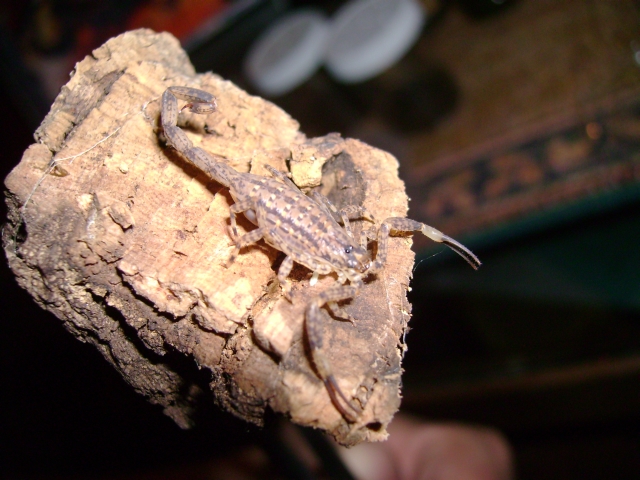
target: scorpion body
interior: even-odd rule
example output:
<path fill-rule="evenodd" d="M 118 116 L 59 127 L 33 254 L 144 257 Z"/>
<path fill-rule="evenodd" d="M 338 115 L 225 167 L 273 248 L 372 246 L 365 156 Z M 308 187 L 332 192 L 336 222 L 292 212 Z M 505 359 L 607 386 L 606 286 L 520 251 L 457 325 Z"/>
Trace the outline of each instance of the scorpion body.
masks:
<path fill-rule="evenodd" d="M 309 268 L 313 273 L 311 284 L 315 283 L 319 275 L 325 275 L 335 272 L 338 276 L 337 284 L 321 292 L 306 307 L 305 327 L 313 363 L 320 378 L 324 383 L 334 405 L 347 420 L 355 421 L 361 411 L 340 389 L 323 350 L 322 317 L 321 308 L 326 307 L 337 317 L 352 320 L 349 316 L 339 311 L 336 302 L 354 297 L 363 285 L 363 277 L 384 268 L 387 252 L 387 239 L 391 232 L 419 231 L 434 241 L 444 243 L 462 256 L 474 268 L 481 266 L 478 258 L 464 246 L 430 226 L 406 218 L 392 217 L 384 220 L 378 229 L 363 230 L 357 242 L 349 225 L 349 219 L 361 218 L 375 223 L 374 218 L 361 206 L 348 206 L 338 212 L 328 199 L 317 193 L 307 196 L 285 174 L 267 166 L 272 178 L 237 171 L 216 157 L 193 145 L 177 124 L 179 111 L 186 109 L 203 115 L 216 111 L 216 103 L 213 95 L 198 89 L 174 86 L 164 92 L 161 102 L 161 122 L 167 142 L 193 164 L 217 182 L 228 188 L 235 202 L 230 208 L 231 236 L 236 246 L 228 261 L 228 266 L 232 263 L 241 249 L 262 239 L 271 246 L 284 253 L 285 257 L 276 275 L 288 299 L 290 294 L 290 285 L 287 279 L 295 262 Z M 237 234 L 236 216 L 240 213 L 258 227 L 241 236 Z M 367 249 L 368 240 L 376 240 L 378 244 L 376 259 L 372 260 Z M 182 109 L 178 111 L 178 99 L 186 101 Z"/>

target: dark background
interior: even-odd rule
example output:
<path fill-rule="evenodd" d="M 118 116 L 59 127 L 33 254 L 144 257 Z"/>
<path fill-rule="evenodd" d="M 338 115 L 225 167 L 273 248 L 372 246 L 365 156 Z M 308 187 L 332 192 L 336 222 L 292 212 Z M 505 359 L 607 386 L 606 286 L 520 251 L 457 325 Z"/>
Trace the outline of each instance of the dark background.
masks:
<path fill-rule="evenodd" d="M 336 130 L 360 137 L 397 155 L 412 198 L 411 217 L 440 226 L 445 221 L 482 258 L 484 265 L 477 274 L 447 251 L 420 243 L 411 299 L 414 309 L 408 341 L 403 409 L 430 419 L 460 421 L 490 425 L 503 430 L 515 450 L 518 478 L 635 478 L 640 472 L 640 351 L 640 217 L 637 166 L 640 157 L 639 70 L 630 48 L 628 68 L 609 62 L 597 43 L 579 46 L 603 69 L 618 70 L 615 82 L 603 87 L 596 68 L 583 77 L 600 83 L 602 98 L 580 99 L 585 108 L 572 124 L 550 121 L 564 113 L 542 106 L 555 104 L 582 66 L 578 61 L 555 73 L 554 90 L 540 89 L 512 113 L 494 119 L 501 128 L 530 132 L 511 139 L 507 149 L 545 163 L 543 146 L 559 140 L 576 143 L 583 124 L 628 125 L 623 136 L 611 127 L 582 165 L 585 173 L 594 165 L 628 165 L 636 174 L 579 193 L 519 208 L 516 214 L 470 224 L 454 211 L 430 219 L 426 213 L 428 186 L 439 187 L 438 179 L 420 177 L 423 164 L 440 155 L 459 159 L 455 149 L 479 144 L 462 120 L 465 110 L 486 101 L 487 95 L 466 90 L 467 74 L 456 69 L 455 58 L 438 57 L 444 39 L 470 35 L 469 48 L 480 48 L 497 37 L 485 33 L 512 24 L 503 41 L 524 41 L 515 34 L 546 18 L 572 18 L 592 7 L 585 19 L 591 32 L 614 30 L 615 9 L 624 6 L 640 20 L 638 2 L 611 3 L 605 13 L 589 1 L 587 8 L 568 1 L 562 8 L 524 0 L 507 3 L 504 9 L 483 6 L 483 2 L 427 2 L 435 11 L 420 41 L 420 49 L 433 51 L 438 74 L 427 78 L 435 90 L 449 96 L 447 101 L 432 103 L 426 123 L 407 126 L 373 107 L 363 113 L 339 86 L 327 104 L 342 108 L 343 118 L 307 102 L 312 86 L 326 86 L 326 72 L 275 103 L 303 106 L 291 113 L 310 136 Z M 156 478 L 198 478 L 197 467 L 218 456 L 227 456 L 265 433 L 220 413 L 189 432 L 180 430 L 156 408 L 134 393 L 95 350 L 74 340 L 52 315 L 45 313 L 17 286 L 9 269 L 3 266 L 0 335 L 0 474 L 5 478 L 110 478 L 165 471 Z M 89 2 L 49 2 L 61 33 L 52 40 L 39 35 L 35 4 L 2 6 L 1 171 L 3 178 L 18 161 L 52 100 L 29 58 L 64 59 L 86 54 L 78 45 L 81 27 L 95 32 L 96 45 L 117 32 L 135 3 L 105 2 L 99 7 Z M 258 2 L 258 8 L 248 11 L 190 52 L 199 71 L 212 70 L 250 89 L 237 61 L 258 32 L 289 9 L 315 2 Z M 479 172 L 505 151 L 505 140 L 495 128 L 473 166 Z M 479 216 L 514 203 L 524 187 L 515 185 L 492 203 L 475 204 Z M 533 192 L 567 189 L 579 179 L 546 173 L 545 181 L 528 187 Z M 423 146 L 434 145 L 458 121 L 460 143 L 443 147 L 431 157 Z M 502 57 L 503 72 L 520 60 Z M 549 63 L 541 58 L 535 66 L 542 76 Z M 329 13 L 342 2 L 321 3 Z M 577 42 L 578 35 L 566 35 L 566 43 Z M 538 112 L 520 123 L 524 112 Z M 526 83 L 509 87 L 515 91 L 528 87 Z M 504 90 L 505 111 L 511 90 Z"/>

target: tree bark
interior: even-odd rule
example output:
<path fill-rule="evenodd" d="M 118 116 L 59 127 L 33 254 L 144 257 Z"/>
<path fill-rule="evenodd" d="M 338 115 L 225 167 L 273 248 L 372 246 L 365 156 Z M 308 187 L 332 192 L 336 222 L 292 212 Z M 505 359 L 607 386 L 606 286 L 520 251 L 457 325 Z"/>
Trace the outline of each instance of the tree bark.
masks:
<path fill-rule="evenodd" d="M 231 267 L 225 265 L 234 245 L 228 236 L 230 196 L 227 190 L 193 167 L 158 137 L 159 97 L 169 85 L 186 85 L 216 94 L 219 111 L 206 116 L 183 114 L 181 124 L 194 144 L 221 157 L 239 171 L 267 175 L 264 164 L 291 171 L 295 183 L 304 190 L 318 189 L 339 206 L 362 203 L 377 219 L 407 214 L 407 198 L 397 174 L 397 162 L 390 154 L 335 134 L 309 140 L 299 130 L 299 125 L 275 105 L 246 93 L 211 73 L 197 75 L 175 37 L 140 29 L 114 38 L 77 64 L 68 85 L 64 86 L 19 164 L 5 180 L 10 219 L 3 233 L 5 253 L 18 281 L 42 307 L 54 313 L 76 338 L 95 345 L 132 387 L 158 405 L 183 428 L 190 426 L 198 408 L 216 408 L 201 400 L 210 389 L 217 404 L 250 422 L 260 424 L 267 407 L 290 417 L 294 422 L 323 429 L 344 445 L 386 439 L 386 427 L 400 404 L 401 360 L 405 350 L 404 336 L 411 313 L 406 294 L 413 264 L 410 236 L 390 238 L 388 262 L 384 270 L 368 279 L 357 296 L 342 306 L 356 320 L 353 325 L 324 314 L 325 350 L 341 388 L 365 408 L 359 420 L 349 424 L 334 407 L 311 362 L 304 334 L 304 310 L 309 299 L 336 281 L 334 274 L 321 279 L 315 287 L 309 287 L 310 270 L 296 265 L 290 276 L 293 286 L 292 301 L 284 298 L 275 273 L 284 255 L 261 242 L 243 250 Z M 241 218 L 240 230 L 249 231 L 253 225 Z M 355 221 L 356 230 L 371 223 Z"/>

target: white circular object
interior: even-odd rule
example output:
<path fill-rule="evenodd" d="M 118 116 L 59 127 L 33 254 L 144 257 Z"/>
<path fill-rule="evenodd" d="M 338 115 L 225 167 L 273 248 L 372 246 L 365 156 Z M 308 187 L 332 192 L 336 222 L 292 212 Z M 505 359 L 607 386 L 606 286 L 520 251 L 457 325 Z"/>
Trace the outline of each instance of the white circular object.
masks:
<path fill-rule="evenodd" d="M 344 5 L 335 15 L 332 23 L 325 61 L 328 71 L 338 80 L 344 83 L 355 83 L 364 81 L 377 75 L 401 59 L 415 43 L 419 36 L 426 19 L 426 12 L 417 0 L 353 0 Z"/>
<path fill-rule="evenodd" d="M 321 12 L 311 9 L 306 9 L 285 16 L 265 32 L 252 46 L 245 60 L 244 67 L 245 74 L 257 89 L 263 94 L 271 96 L 281 95 L 293 89 L 305 81 L 316 72 L 322 63 L 329 31 L 328 21 Z"/>

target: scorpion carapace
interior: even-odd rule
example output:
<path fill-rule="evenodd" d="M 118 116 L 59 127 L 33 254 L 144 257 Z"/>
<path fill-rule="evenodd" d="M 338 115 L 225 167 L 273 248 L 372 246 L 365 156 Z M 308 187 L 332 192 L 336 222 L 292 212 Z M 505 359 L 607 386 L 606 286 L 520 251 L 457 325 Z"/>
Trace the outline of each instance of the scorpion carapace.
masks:
<path fill-rule="evenodd" d="M 432 227 L 416 221 L 399 217 L 390 217 L 381 222 L 378 228 L 363 229 L 357 241 L 350 227 L 349 219 L 362 219 L 377 223 L 372 215 L 362 206 L 347 206 L 339 211 L 323 196 L 315 191 L 310 197 L 302 192 L 286 174 L 268 166 L 272 178 L 237 171 L 225 163 L 221 157 L 216 157 L 194 146 L 178 125 L 178 98 L 187 102 L 182 108 L 201 114 L 208 114 L 217 110 L 214 96 L 201 90 L 173 85 L 163 93 L 161 112 L 162 126 L 168 143 L 199 169 L 208 174 L 212 179 L 228 188 L 235 202 L 230 208 L 230 232 L 236 247 L 228 261 L 229 266 L 243 248 L 262 239 L 269 245 L 286 255 L 276 275 L 288 299 L 291 287 L 288 278 L 295 261 L 313 271 L 311 284 L 315 283 L 319 275 L 337 273 L 338 283 L 319 293 L 306 307 L 305 322 L 308 344 L 317 374 L 324 383 L 334 405 L 348 421 L 356 421 L 362 410 L 339 388 L 323 347 L 322 318 L 321 308 L 326 307 L 338 318 L 352 319 L 338 309 L 337 302 L 354 297 L 363 285 L 363 277 L 384 268 L 387 256 L 387 239 L 392 232 L 420 232 L 435 242 L 444 243 L 458 253 L 476 270 L 481 263 L 473 253 L 461 244 Z M 258 227 L 239 237 L 237 233 L 236 216 L 240 212 Z M 377 241 L 377 256 L 371 260 L 367 247 L 369 240 Z"/>

